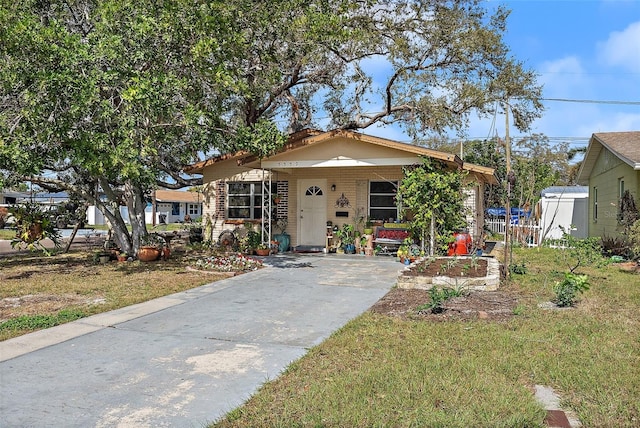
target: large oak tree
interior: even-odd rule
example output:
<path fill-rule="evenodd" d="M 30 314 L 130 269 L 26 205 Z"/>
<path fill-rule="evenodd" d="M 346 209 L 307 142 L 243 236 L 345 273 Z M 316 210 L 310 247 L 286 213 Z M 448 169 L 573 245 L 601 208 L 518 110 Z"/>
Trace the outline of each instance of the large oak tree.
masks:
<path fill-rule="evenodd" d="M 178 188 L 199 183 L 180 174 L 181 168 L 205 153 L 248 149 L 264 157 L 280 144 L 285 132 L 310 126 L 361 129 L 377 124 L 397 123 L 414 136 L 451 131 L 463 132 L 470 114 L 492 114 L 497 101 L 508 101 L 520 128 L 525 129 L 541 111 L 535 75 L 512 57 L 501 39 L 509 12 L 499 7 L 490 14 L 482 2 L 473 0 L 381 1 L 274 0 L 267 2 L 240 0 L 215 1 L 193 0 L 25 0 L 20 2 L 0 0 L 0 167 L 10 179 L 29 179 L 44 186 L 69 190 L 96 205 L 111 222 L 119 245 L 131 252 L 146 231 L 143 212 L 152 188 L 159 186 Z M 127 204 L 133 232 L 129 234 L 116 206 Z"/>

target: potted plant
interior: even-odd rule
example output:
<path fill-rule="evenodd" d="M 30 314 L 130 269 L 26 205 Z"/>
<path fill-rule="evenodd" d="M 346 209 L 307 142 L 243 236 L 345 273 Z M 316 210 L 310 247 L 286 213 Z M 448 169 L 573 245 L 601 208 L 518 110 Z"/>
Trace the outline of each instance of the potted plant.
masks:
<path fill-rule="evenodd" d="M 103 246 L 105 253 L 109 254 L 111 258 L 111 259 L 116 260 L 120 252 L 120 250 L 118 246 L 113 239 L 110 238 L 105 240 L 105 242 Z"/>
<path fill-rule="evenodd" d="M 258 245 L 255 250 L 257 255 L 260 256 L 267 256 L 269 255 L 271 250 L 268 244 L 259 244 Z"/>
<path fill-rule="evenodd" d="M 373 233 L 373 222 L 372 222 L 370 217 L 367 217 L 363 231 L 364 234 L 367 235 L 372 235 Z"/>
<path fill-rule="evenodd" d="M 407 260 L 408 260 L 409 254 L 409 250 L 408 246 L 403 244 L 398 247 L 397 252 L 397 258 L 398 256 L 400 262 L 404 264 L 406 259 Z"/>
<path fill-rule="evenodd" d="M 140 246 L 138 250 L 138 259 L 145 262 L 150 261 L 158 260 L 161 256 L 165 241 L 161 236 L 155 233 L 151 233 L 142 237 L 140 241 Z"/>
<path fill-rule="evenodd" d="M 27 202 L 8 209 L 14 220 L 14 225 L 16 229 L 16 237 L 11 242 L 12 248 L 25 246 L 31 250 L 42 250 L 45 254 L 50 255 L 49 250 L 40 242 L 44 239 L 52 240 L 56 248 L 60 246 L 60 235 L 56 229 L 54 223 L 46 212 L 42 210 L 39 204 L 31 202 Z"/>
<path fill-rule="evenodd" d="M 193 220 L 189 223 L 187 223 L 188 227 L 189 236 L 188 241 L 189 239 L 189 244 L 193 244 L 202 243 L 204 238 L 203 235 L 203 229 L 201 219 L 198 219 L 194 221 Z"/>
<path fill-rule="evenodd" d="M 367 246 L 368 239 L 366 235 L 363 235 L 360 239 L 360 254 L 365 255 L 365 251 Z"/>
<path fill-rule="evenodd" d="M 342 229 L 340 238 L 344 247 L 345 253 L 350 254 L 355 254 L 355 229 L 354 225 L 350 224 L 344 224 Z"/>
<path fill-rule="evenodd" d="M 278 218 L 275 224 L 274 228 L 277 233 L 273 237 L 278 243 L 278 248 L 279 252 L 285 252 L 288 250 L 290 243 L 290 235 L 286 231 L 287 226 L 288 222 L 287 218 Z"/>
<path fill-rule="evenodd" d="M 125 252 L 119 252 L 117 256 L 117 260 L 120 262 L 123 262 L 127 261 L 128 258 L 128 254 Z"/>

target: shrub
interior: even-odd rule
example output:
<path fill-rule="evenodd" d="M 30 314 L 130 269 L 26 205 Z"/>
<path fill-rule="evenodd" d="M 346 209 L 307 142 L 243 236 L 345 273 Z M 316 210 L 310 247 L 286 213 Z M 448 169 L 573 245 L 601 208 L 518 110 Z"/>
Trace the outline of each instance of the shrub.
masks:
<path fill-rule="evenodd" d="M 158 249 L 162 249 L 166 242 L 164 238 L 160 234 L 156 233 L 149 233 L 146 235 L 141 237 L 140 242 L 140 246 L 154 247 Z M 107 243 L 105 241 L 105 249 Z"/>
<path fill-rule="evenodd" d="M 629 235 L 628 235 L 630 243 L 630 249 L 632 253 L 632 258 L 636 260 L 640 260 L 640 219 L 633 224 L 629 230 Z"/>
<path fill-rule="evenodd" d="M 592 237 L 583 239 L 579 239 L 565 233 L 564 237 L 566 240 L 569 248 L 561 251 L 570 272 L 573 273 L 580 267 L 587 266 L 602 267 L 606 265 L 607 260 L 603 258 L 602 242 L 600 238 Z"/>
<path fill-rule="evenodd" d="M 527 273 L 527 269 L 525 263 L 523 262 L 519 264 L 516 263 L 510 264 L 509 269 L 510 273 L 515 274 L 523 275 Z"/>
<path fill-rule="evenodd" d="M 632 257 L 631 240 L 626 236 L 619 235 L 614 237 L 610 236 L 604 236 L 601 238 L 601 242 L 603 254 L 607 257 L 615 256 L 619 256 L 627 259 Z"/>
<path fill-rule="evenodd" d="M 454 297 L 459 297 L 464 295 L 464 290 L 461 288 L 452 288 L 444 287 L 440 288 L 433 286 L 429 291 L 430 301 L 427 303 L 418 307 L 417 310 L 418 312 L 427 311 L 434 313 L 441 313 L 443 310 L 442 304 L 447 300 Z"/>
<path fill-rule="evenodd" d="M 567 272 L 563 281 L 555 283 L 554 292 L 556 295 L 555 303 L 561 307 L 573 306 L 575 302 L 578 293 L 582 293 L 589 289 L 588 276 L 586 275 L 579 275 Z"/>

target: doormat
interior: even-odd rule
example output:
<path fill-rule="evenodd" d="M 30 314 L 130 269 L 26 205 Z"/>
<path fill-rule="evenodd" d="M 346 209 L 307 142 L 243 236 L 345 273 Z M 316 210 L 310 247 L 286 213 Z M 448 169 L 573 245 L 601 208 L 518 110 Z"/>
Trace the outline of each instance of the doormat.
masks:
<path fill-rule="evenodd" d="M 311 246 L 296 246 L 298 247 L 294 247 L 293 252 L 296 253 L 322 253 L 324 249 L 324 247 Z"/>

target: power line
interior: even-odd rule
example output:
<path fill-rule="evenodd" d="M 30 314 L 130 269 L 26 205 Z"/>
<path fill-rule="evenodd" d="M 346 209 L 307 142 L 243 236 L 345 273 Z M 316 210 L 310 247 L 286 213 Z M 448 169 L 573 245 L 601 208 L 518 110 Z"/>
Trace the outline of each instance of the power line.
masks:
<path fill-rule="evenodd" d="M 548 101 L 564 102 L 579 103 L 602 104 L 626 105 L 640 105 L 640 101 L 616 101 L 610 100 L 606 101 L 604 100 L 579 100 L 575 99 L 555 98 L 541 98 L 541 100 Z"/>

